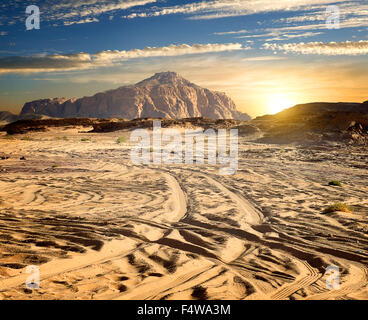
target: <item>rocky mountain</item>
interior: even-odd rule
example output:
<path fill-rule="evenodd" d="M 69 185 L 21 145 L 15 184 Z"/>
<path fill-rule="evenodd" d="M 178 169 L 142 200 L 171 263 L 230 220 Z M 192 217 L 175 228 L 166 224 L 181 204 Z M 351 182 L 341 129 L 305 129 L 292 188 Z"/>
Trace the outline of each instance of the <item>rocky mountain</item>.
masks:
<path fill-rule="evenodd" d="M 212 91 L 198 86 L 190 82 L 174 72 L 156 73 L 154 76 L 138 83 L 136 85 L 124 86 L 114 90 L 98 93 L 94 96 L 68 100 L 64 99 L 47 99 L 30 102 L 25 104 L 22 110 L 21 114 L 42 114 L 50 117 L 63 118 L 81 117 L 88 118 L 124 118 L 128 119 L 143 118 L 181 118 L 204 117 L 214 119 L 225 119 L 250 120 L 249 115 L 239 112 L 236 108 L 235 103 L 224 93 Z"/>

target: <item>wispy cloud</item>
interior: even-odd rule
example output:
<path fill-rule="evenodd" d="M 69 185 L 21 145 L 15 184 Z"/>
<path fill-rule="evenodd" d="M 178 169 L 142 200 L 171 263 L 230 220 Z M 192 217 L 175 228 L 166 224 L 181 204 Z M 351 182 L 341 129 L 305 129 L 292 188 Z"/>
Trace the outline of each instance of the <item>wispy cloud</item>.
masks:
<path fill-rule="evenodd" d="M 255 62 L 261 62 L 274 61 L 285 60 L 286 58 L 287 57 L 273 56 L 257 56 L 259 57 L 255 57 L 243 58 L 242 61 Z"/>
<path fill-rule="evenodd" d="M 98 17 L 104 14 L 114 14 L 120 11 L 136 7 L 143 6 L 157 2 L 157 0 L 46 0 L 42 1 L 38 0 L 34 0 L 32 4 L 39 5 L 43 21 L 47 21 L 53 23 L 53 25 L 67 25 L 80 24 L 94 22 L 99 22 Z M 14 16 L 14 14 L 7 14 L 8 7 L 5 7 L 4 13 L 0 11 L 0 20 L 4 20 L 8 26 L 14 24 L 18 21 L 24 21 L 24 13 L 23 15 L 25 5 L 23 0 L 12 0 L 10 5 L 6 5 L 10 8 L 17 9 L 22 12 L 22 16 Z"/>
<path fill-rule="evenodd" d="M 268 38 L 264 41 L 284 41 L 297 38 L 308 38 L 316 36 L 322 34 L 322 32 L 310 32 L 292 33 L 282 32 L 276 29 L 275 31 L 270 32 L 262 34 L 258 34 L 242 36 L 235 37 L 239 39 L 260 38 Z"/>
<path fill-rule="evenodd" d="M 67 9 L 69 11 L 62 14 L 64 18 L 69 18 L 77 16 L 77 17 L 96 16 L 118 10 L 125 10 L 133 7 L 142 6 L 152 3 L 156 2 L 156 0 L 131 0 L 109 1 L 96 1 L 77 1 L 77 9 L 76 6 L 76 1 L 69 1 L 58 7 L 59 8 Z"/>
<path fill-rule="evenodd" d="M 109 50 L 99 52 L 92 54 L 87 53 L 69 54 L 63 55 L 59 54 L 16 57 L 10 57 L 0 58 L 0 73 L 10 73 L 15 72 L 19 73 L 42 72 L 80 70 L 110 66 L 132 59 L 143 58 L 164 57 L 223 52 L 250 49 L 239 43 L 218 44 L 214 43 L 212 44 L 199 44 L 189 45 L 185 44 L 177 45 L 172 45 L 165 47 L 147 47 L 143 49 L 135 49 L 127 51 Z"/>
<path fill-rule="evenodd" d="M 368 5 L 365 1 L 361 1 L 357 0 L 352 2 L 348 1 L 339 4 L 338 6 L 340 14 L 340 17 L 343 22 L 352 20 L 361 17 L 368 17 Z M 285 18 L 281 18 L 277 21 L 290 24 L 291 23 L 309 22 L 313 21 L 314 22 L 318 21 L 323 22 L 326 20 L 327 13 L 326 12 L 326 7 L 321 7 L 319 6 L 314 8 L 309 12 L 298 13 L 294 16 L 289 17 Z"/>
<path fill-rule="evenodd" d="M 140 11 L 125 16 L 123 17 L 128 19 L 154 17 L 165 15 L 180 14 L 190 15 L 189 19 L 214 19 L 228 17 L 249 15 L 251 14 L 269 12 L 278 11 L 305 10 L 314 6 L 312 5 L 323 5 L 343 2 L 346 0 L 277 0 L 260 0 L 256 1 L 244 0 L 240 0 L 236 1 L 232 0 L 218 0 L 214 1 L 205 1 L 173 6 Z"/>
<path fill-rule="evenodd" d="M 330 14 L 327 10 L 327 4 L 317 3 L 313 5 L 311 1 L 311 6 L 302 7 L 301 10 L 290 11 L 289 17 L 284 17 L 277 19 L 268 20 L 266 28 L 261 26 L 255 29 L 253 28 L 215 32 L 214 35 L 221 36 L 231 36 L 237 39 L 259 39 L 267 42 L 274 41 L 284 41 L 292 39 L 315 37 L 325 33 L 329 32 L 326 21 Z M 358 31 L 368 27 L 368 5 L 366 2 L 357 0 L 358 1 L 345 1 L 337 4 L 340 12 L 340 18 L 339 29 L 354 29 Z"/>
<path fill-rule="evenodd" d="M 233 31 L 219 32 L 215 32 L 214 35 L 231 35 L 246 34 L 250 32 L 251 31 L 243 29 L 241 30 Z"/>
<path fill-rule="evenodd" d="M 353 42 L 349 41 L 343 42 L 330 42 L 326 43 L 320 42 L 298 43 L 279 44 L 269 43 L 264 44 L 264 49 L 276 51 L 281 51 L 287 53 L 309 54 L 318 55 L 364 55 L 368 54 L 368 41 L 360 40 L 362 41 Z"/>
<path fill-rule="evenodd" d="M 98 22 L 100 21 L 96 18 L 86 18 L 86 19 L 71 21 L 65 21 L 64 24 L 65 25 L 67 26 L 75 24 L 80 24 L 91 23 Z"/>

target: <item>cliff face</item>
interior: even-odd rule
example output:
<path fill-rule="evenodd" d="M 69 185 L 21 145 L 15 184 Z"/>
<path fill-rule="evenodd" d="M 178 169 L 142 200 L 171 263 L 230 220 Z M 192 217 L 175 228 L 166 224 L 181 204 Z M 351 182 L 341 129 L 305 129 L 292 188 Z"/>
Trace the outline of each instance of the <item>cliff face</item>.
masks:
<path fill-rule="evenodd" d="M 124 118 L 129 119 L 154 117 L 169 118 L 180 118 L 203 117 L 214 119 L 226 119 L 251 120 L 248 115 L 237 111 L 235 104 L 225 93 L 215 92 L 200 87 L 192 83 L 173 72 L 157 73 L 150 78 L 131 86 L 126 86 L 113 90 L 97 94 L 91 97 L 85 97 L 77 100 L 55 99 L 40 100 L 26 103 L 23 108 L 21 114 L 40 114 L 52 117 L 63 118 L 79 117 L 92 118 Z"/>

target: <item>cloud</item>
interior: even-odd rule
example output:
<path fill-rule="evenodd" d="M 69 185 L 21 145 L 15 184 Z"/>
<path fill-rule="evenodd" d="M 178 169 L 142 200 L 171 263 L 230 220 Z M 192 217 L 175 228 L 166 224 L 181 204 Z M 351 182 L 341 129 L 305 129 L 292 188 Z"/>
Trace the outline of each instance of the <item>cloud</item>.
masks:
<path fill-rule="evenodd" d="M 346 3 L 342 3 L 338 5 L 341 17 L 340 17 L 343 22 L 351 22 L 355 19 L 361 17 L 368 17 L 368 5 L 361 1 L 349 2 L 348 0 Z M 328 14 L 326 11 L 326 7 L 316 7 L 310 12 L 302 14 L 303 15 L 298 14 L 298 15 L 285 18 L 281 18 L 277 21 L 289 23 L 288 24 L 297 22 L 318 21 L 326 21 L 326 17 Z"/>
<path fill-rule="evenodd" d="M 257 62 L 263 62 L 285 60 L 286 58 L 287 57 L 273 56 L 261 56 L 257 57 L 254 57 L 244 58 L 240 61 Z"/>
<path fill-rule="evenodd" d="M 272 35 L 272 37 L 265 40 L 268 41 L 285 41 L 290 39 L 301 38 L 307 38 L 314 37 L 318 35 L 322 34 L 322 32 L 306 32 L 302 33 L 288 33 L 278 34 Z"/>
<path fill-rule="evenodd" d="M 186 44 L 178 45 L 171 45 L 167 47 L 148 47 L 142 50 L 138 49 L 127 51 L 104 51 L 95 54 L 96 61 L 109 61 L 113 60 L 141 58 L 150 57 L 169 56 L 173 56 L 191 54 L 197 54 L 218 52 L 231 51 L 237 50 L 248 49 L 249 48 L 243 48 L 242 44 L 238 43 L 232 43 L 228 44 L 195 44 L 191 46 Z"/>
<path fill-rule="evenodd" d="M 305 10 L 314 6 L 312 5 L 327 5 L 327 4 L 344 2 L 346 0 L 277 0 L 260 0 L 256 1 L 244 0 L 240 0 L 236 1 L 232 0 L 218 0 L 214 1 L 205 1 L 167 7 L 151 9 L 144 11 L 132 13 L 122 17 L 128 19 L 154 17 L 166 15 L 179 14 L 191 15 L 190 19 L 194 20 L 205 19 L 215 19 L 227 17 L 250 15 L 250 14 L 280 11 Z"/>
<path fill-rule="evenodd" d="M 89 23 L 98 22 L 100 21 L 96 18 L 87 18 L 85 19 L 73 21 L 65 21 L 64 24 L 65 25 L 67 26 L 75 24 L 82 24 Z"/>
<path fill-rule="evenodd" d="M 189 45 L 185 44 L 177 45 L 172 45 L 165 47 L 147 47 L 143 49 L 135 49 L 127 51 L 110 50 L 98 52 L 93 54 L 86 53 L 70 54 L 59 54 L 47 55 L 8 57 L 0 58 L 0 73 L 20 73 L 43 72 L 79 70 L 110 66 L 132 59 L 143 58 L 164 57 L 223 52 L 239 50 L 246 50 L 250 47 L 243 47 L 241 43 L 215 44 L 199 44 Z"/>
<path fill-rule="evenodd" d="M 242 30 L 233 31 L 221 32 L 216 32 L 212 34 L 216 35 L 231 35 L 244 34 L 249 33 L 249 30 L 242 29 Z"/>
<path fill-rule="evenodd" d="M 54 26 L 59 24 L 67 26 L 75 24 L 98 22 L 98 17 L 104 14 L 115 14 L 115 12 L 154 3 L 158 0 L 43 0 L 34 0 L 32 4 L 39 5 L 43 21 L 51 22 Z M 0 11 L 0 20 L 5 22 L 5 24 L 10 25 L 24 21 L 24 1 L 16 0 L 11 0 L 13 1 L 12 5 L 5 6 L 3 11 Z M 13 12 L 19 12 L 16 14 Z"/>
<path fill-rule="evenodd" d="M 274 30 L 276 31 L 269 32 L 262 34 L 255 34 L 243 36 L 239 36 L 235 38 L 240 39 L 260 38 L 271 37 L 265 40 L 266 41 L 285 41 L 290 39 L 301 38 L 307 38 L 316 36 L 322 34 L 322 32 L 312 32 L 292 33 L 282 32 L 276 29 Z"/>
<path fill-rule="evenodd" d="M 349 2 L 347 3 L 343 3 L 338 6 L 340 13 L 340 29 L 351 28 L 368 27 L 368 5 L 357 1 L 354 3 Z M 308 30 L 326 29 L 326 20 L 328 16 L 328 13 L 326 13 L 326 8 L 319 8 L 308 13 L 301 15 L 293 16 L 286 18 L 282 18 L 278 20 L 279 22 L 289 24 L 309 22 L 313 22 L 318 24 L 304 25 L 298 25 L 304 27 L 305 30 L 310 29 Z"/>
<path fill-rule="evenodd" d="M 304 38 L 318 36 L 323 32 L 325 33 L 329 32 L 326 22 L 331 13 L 327 11 L 327 5 L 316 4 L 309 7 L 304 7 L 298 11 L 290 11 L 290 16 L 277 19 L 269 20 L 267 27 L 262 27 L 255 29 L 245 29 L 215 32 L 214 34 L 220 36 L 233 36 L 237 39 L 262 38 L 268 37 L 265 41 L 283 41 L 295 38 Z M 368 26 L 368 4 L 361 1 L 347 1 L 337 4 L 340 12 L 340 20 L 339 29 L 360 29 Z"/>
<path fill-rule="evenodd" d="M 364 55 L 368 54 L 368 41 L 360 40 L 362 41 L 354 42 L 349 41 L 343 42 L 331 42 L 325 43 L 321 42 L 297 43 L 292 43 L 280 45 L 280 44 L 267 43 L 262 46 L 266 49 L 276 51 L 282 51 L 285 53 L 314 54 L 313 55 L 353 55 Z"/>
<path fill-rule="evenodd" d="M 73 2 L 68 2 L 70 3 L 69 7 L 64 5 L 64 8 L 72 9 L 67 13 L 62 15 L 64 18 L 68 18 L 76 16 L 82 17 L 91 16 L 96 16 L 118 10 L 125 10 L 133 7 L 142 6 L 152 3 L 156 2 L 156 0 L 135 0 L 121 1 L 121 0 L 117 2 L 113 1 L 105 1 L 105 3 L 101 2 L 94 1 L 90 1 L 89 6 L 84 3 L 81 3 L 77 6 L 81 9 L 75 10 L 74 0 Z"/>

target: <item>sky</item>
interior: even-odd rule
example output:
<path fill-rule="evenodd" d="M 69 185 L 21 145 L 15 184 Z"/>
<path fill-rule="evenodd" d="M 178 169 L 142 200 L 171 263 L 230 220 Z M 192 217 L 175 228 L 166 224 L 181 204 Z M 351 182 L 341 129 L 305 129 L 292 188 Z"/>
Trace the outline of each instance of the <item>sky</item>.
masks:
<path fill-rule="evenodd" d="M 327 101 L 362 102 L 368 100 L 368 0 L 217 0 L 213 1 L 135 0 L 30 0 L 13 0 L 0 3 L 0 109 L 18 113 L 26 101 L 56 97 L 79 98 L 122 86 L 136 83 L 158 72 L 173 71 L 194 83 L 206 88 L 227 93 L 235 102 L 239 110 L 247 113 L 254 117 L 265 114 L 274 113 L 298 103 Z M 36 11 L 26 11 L 28 6 L 37 6 L 39 10 L 39 29 L 32 18 Z"/>

